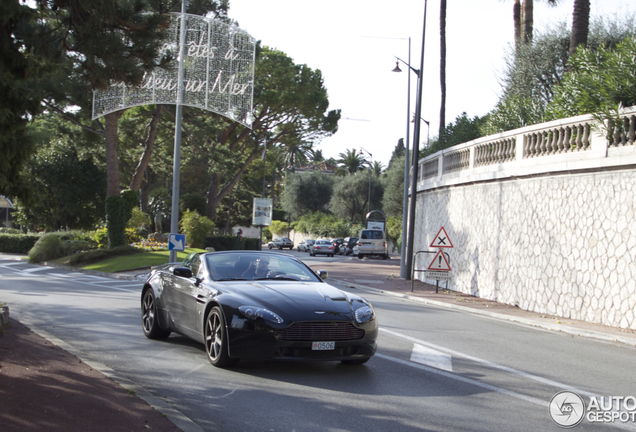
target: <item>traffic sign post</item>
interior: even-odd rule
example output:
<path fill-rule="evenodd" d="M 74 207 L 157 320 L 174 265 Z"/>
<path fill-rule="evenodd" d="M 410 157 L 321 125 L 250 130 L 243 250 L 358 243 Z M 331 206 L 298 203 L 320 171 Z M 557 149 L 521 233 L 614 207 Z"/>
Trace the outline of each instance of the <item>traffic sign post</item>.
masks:
<path fill-rule="evenodd" d="M 444 227 L 441 228 L 433 239 L 429 247 L 439 249 L 436 251 L 419 251 L 414 254 L 414 263 L 417 253 L 425 253 L 436 254 L 426 270 L 415 270 L 413 265 L 411 277 L 412 281 L 411 293 L 413 291 L 413 278 L 415 271 L 420 271 L 426 273 L 425 277 L 427 278 L 436 280 L 436 293 L 438 292 L 439 286 L 439 280 L 450 280 L 450 276 L 451 268 L 449 262 L 449 254 L 443 251 L 444 248 L 452 248 L 454 247 Z"/>

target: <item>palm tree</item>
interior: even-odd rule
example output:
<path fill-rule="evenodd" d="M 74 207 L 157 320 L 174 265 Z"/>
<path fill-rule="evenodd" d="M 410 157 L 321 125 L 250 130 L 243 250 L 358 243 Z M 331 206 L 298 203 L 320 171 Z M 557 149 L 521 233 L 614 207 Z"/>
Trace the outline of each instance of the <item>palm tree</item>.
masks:
<path fill-rule="evenodd" d="M 586 46 L 589 28 L 590 0 L 575 0 L 574 5 L 572 29 L 569 51 L 570 56 L 573 55 L 576 49 L 580 45 Z"/>
<path fill-rule="evenodd" d="M 384 167 L 382 163 L 382 162 L 376 160 L 375 162 L 374 160 L 372 166 L 371 164 L 372 173 L 377 177 L 379 177 L 382 173 L 384 171 Z"/>
<path fill-rule="evenodd" d="M 338 164 L 345 168 L 348 173 L 352 174 L 363 169 L 363 164 L 367 161 L 354 149 L 347 149 L 345 154 L 344 152 L 339 154 Z"/>
<path fill-rule="evenodd" d="M 285 166 L 292 169 L 298 166 L 306 164 L 312 154 L 311 144 L 304 143 L 296 141 L 291 141 L 281 145 L 282 154 Z"/>
<path fill-rule="evenodd" d="M 534 0 L 514 0 L 513 11 L 515 42 L 515 48 L 517 52 L 523 43 L 531 43 L 533 38 L 533 10 Z M 547 3 L 552 6 L 556 6 L 561 0 L 546 0 Z"/>
<path fill-rule="evenodd" d="M 316 164 L 318 164 L 325 161 L 325 159 L 323 155 L 322 150 L 316 149 L 317 150 L 312 150 L 312 154 L 311 161 Z"/>
<path fill-rule="evenodd" d="M 440 7 L 440 75 L 441 99 L 439 129 L 439 137 L 444 137 L 445 121 L 446 90 L 446 18 L 447 0 L 441 0 Z"/>

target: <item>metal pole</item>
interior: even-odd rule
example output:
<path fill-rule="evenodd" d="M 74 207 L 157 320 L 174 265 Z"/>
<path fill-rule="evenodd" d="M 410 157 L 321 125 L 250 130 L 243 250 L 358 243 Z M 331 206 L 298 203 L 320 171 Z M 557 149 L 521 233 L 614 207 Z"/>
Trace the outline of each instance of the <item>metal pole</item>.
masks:
<path fill-rule="evenodd" d="M 372 153 L 361 147 L 360 146 L 361 151 L 358 153 L 361 155 L 363 150 L 365 152 L 370 155 L 371 161 L 371 162 L 369 166 L 369 179 L 368 204 L 368 208 L 367 213 L 371 212 L 370 211 L 371 188 L 371 184 L 373 163 L 373 158 Z"/>
<path fill-rule="evenodd" d="M 400 273 L 400 277 L 404 279 L 408 279 L 406 259 L 406 236 L 405 236 L 408 218 L 408 193 L 409 173 L 410 141 L 409 143 L 410 133 L 410 71 L 408 72 L 407 97 L 407 115 L 406 132 L 405 155 L 405 163 L 403 201 L 402 235 L 401 250 Z M 409 36 L 409 54 L 408 58 L 409 66 L 410 68 L 411 56 L 411 39 Z"/>
<path fill-rule="evenodd" d="M 186 0 L 182 1 L 180 40 L 178 78 L 178 90 L 176 111 L 173 171 L 172 199 L 171 220 L 171 233 L 175 234 L 179 232 L 179 199 L 180 177 L 180 167 L 182 112 L 183 93 L 184 89 L 183 83 L 184 73 L 185 42 L 186 10 Z M 173 263 L 177 261 L 177 251 L 171 250 L 169 253 L 169 262 Z"/>
<path fill-rule="evenodd" d="M 263 179 L 262 194 L 261 198 L 265 198 L 266 178 L 266 140 L 264 143 L 263 157 L 262 155 L 263 163 Z M 262 248 L 263 229 L 263 226 L 261 224 L 260 229 L 260 242 Z"/>
<path fill-rule="evenodd" d="M 419 155 L 420 128 L 421 108 L 423 88 L 423 82 L 425 43 L 426 21 L 427 0 L 425 0 L 424 5 L 423 32 L 422 38 L 421 59 L 418 80 L 418 86 L 416 104 L 416 119 L 414 131 L 412 167 L 413 165 L 410 193 L 408 230 L 408 239 L 406 256 L 407 260 L 407 274 L 410 275 L 413 268 L 414 239 L 415 217 L 417 188 Z"/>
<path fill-rule="evenodd" d="M 371 162 L 369 174 L 369 179 L 368 198 L 368 213 L 370 212 L 370 208 L 371 192 L 371 182 L 372 178 L 373 160 L 372 155 L 373 154 L 369 153 L 371 158 Z"/>

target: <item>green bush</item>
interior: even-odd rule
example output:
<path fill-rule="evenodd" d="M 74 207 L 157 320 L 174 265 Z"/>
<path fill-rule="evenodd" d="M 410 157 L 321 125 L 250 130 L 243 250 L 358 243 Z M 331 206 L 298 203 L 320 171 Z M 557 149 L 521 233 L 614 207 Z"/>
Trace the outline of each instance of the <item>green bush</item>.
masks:
<path fill-rule="evenodd" d="M 30 263 L 36 263 L 56 259 L 65 256 L 65 247 L 61 236 L 56 233 L 48 233 L 41 236 L 30 251 L 28 253 Z"/>
<path fill-rule="evenodd" d="M 72 256 L 69 261 L 69 265 L 74 266 L 81 266 L 95 262 L 98 262 L 113 257 L 129 255 L 143 252 L 143 250 L 127 245 L 125 245 L 110 249 L 99 249 L 81 253 Z"/>
<path fill-rule="evenodd" d="M 200 215 L 195 211 L 186 210 L 180 222 L 182 232 L 186 235 L 186 241 L 192 248 L 201 248 L 204 246 L 206 238 L 211 234 L 214 228 L 214 223 L 206 217 Z"/>
<path fill-rule="evenodd" d="M 244 238 L 243 241 L 245 250 L 261 250 L 262 248 L 260 238 Z"/>
<path fill-rule="evenodd" d="M 273 237 L 273 235 L 269 227 L 266 227 L 262 229 L 263 239 L 267 242 L 271 241 Z"/>
<path fill-rule="evenodd" d="M 34 245 L 40 237 L 40 235 L 32 234 L 0 234 L 0 252 L 4 253 L 27 254 L 32 249 Z"/>
<path fill-rule="evenodd" d="M 131 218 L 133 209 L 138 201 L 138 192 L 130 190 L 123 190 L 120 196 L 110 196 L 106 198 L 106 219 L 108 230 L 108 247 L 112 248 L 126 244 L 126 225 Z"/>
<path fill-rule="evenodd" d="M 238 250 L 242 249 L 240 246 L 240 242 L 236 236 L 226 235 L 227 236 L 222 236 L 207 236 L 204 242 L 204 247 L 212 247 L 215 251 Z"/>
<path fill-rule="evenodd" d="M 14 228 L 12 228 L 0 227 L 0 233 L 9 234 L 22 234 L 22 231 L 18 229 Z"/>
<path fill-rule="evenodd" d="M 238 240 L 237 236 L 210 236 L 205 239 L 204 243 L 205 247 L 213 247 L 215 251 L 238 250 L 261 250 L 260 238 L 245 238 L 241 241 Z"/>

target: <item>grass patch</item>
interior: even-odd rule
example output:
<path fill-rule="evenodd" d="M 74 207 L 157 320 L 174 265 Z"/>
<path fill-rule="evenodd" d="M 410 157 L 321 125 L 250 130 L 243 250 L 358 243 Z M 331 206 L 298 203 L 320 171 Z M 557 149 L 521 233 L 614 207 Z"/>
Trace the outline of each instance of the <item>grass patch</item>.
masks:
<path fill-rule="evenodd" d="M 153 251 L 131 255 L 114 257 L 82 267 L 84 269 L 109 273 L 134 269 L 143 268 L 165 264 L 169 262 L 169 251 Z M 188 254 L 206 252 L 205 250 L 192 248 L 187 248 L 182 252 L 177 252 L 177 260 L 182 261 Z"/>

